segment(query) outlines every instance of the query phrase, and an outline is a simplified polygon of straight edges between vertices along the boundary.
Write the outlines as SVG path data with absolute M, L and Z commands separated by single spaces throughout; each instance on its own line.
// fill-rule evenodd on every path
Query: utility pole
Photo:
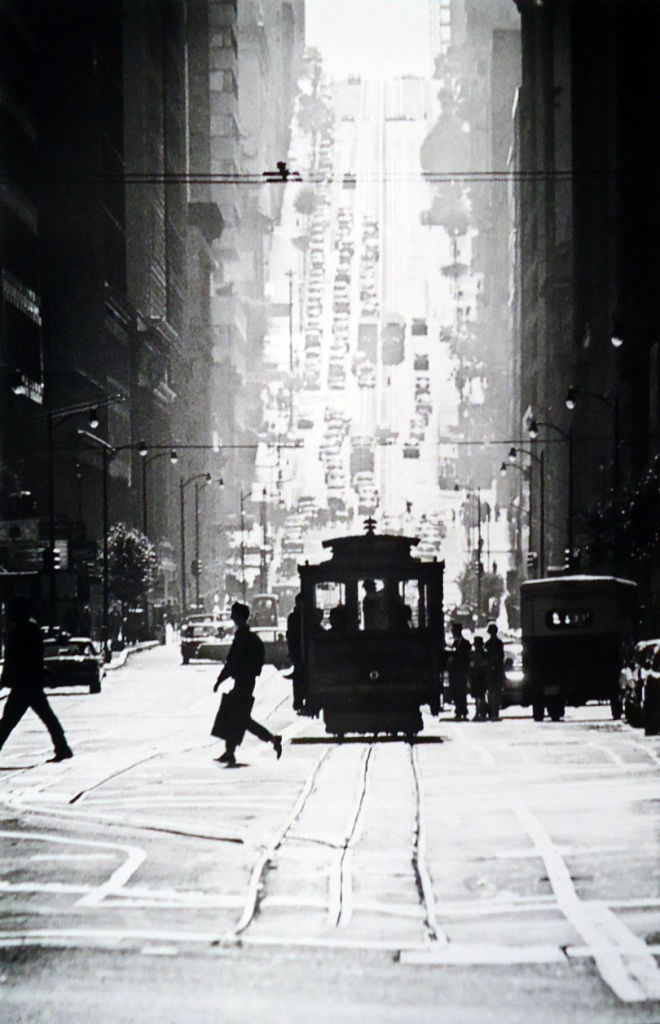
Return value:
M 289 270 L 285 272 L 288 279 L 288 309 L 289 331 L 289 372 L 290 376 L 289 383 L 289 429 L 293 429 L 293 387 L 294 365 L 293 326 L 293 271 Z
M 263 535 L 263 539 L 260 562 L 260 584 L 262 593 L 268 593 L 268 576 L 267 553 L 268 536 L 267 523 L 267 510 L 266 501 L 267 493 L 265 487 L 262 492 L 261 511 L 261 522 Z
M 483 542 L 481 528 L 481 506 L 480 489 L 478 486 L 477 491 L 477 528 L 478 532 L 477 555 L 477 627 L 481 622 L 482 594 L 482 581 L 483 571 L 482 552 Z

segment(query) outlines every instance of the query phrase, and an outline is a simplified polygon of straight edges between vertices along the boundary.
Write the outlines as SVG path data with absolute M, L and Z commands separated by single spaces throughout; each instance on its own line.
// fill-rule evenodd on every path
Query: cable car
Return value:
M 331 550 L 331 558 L 318 564 L 299 566 L 302 600 L 302 658 L 307 681 L 307 709 L 313 714 L 322 714 L 326 731 L 341 738 L 347 733 L 405 735 L 410 741 L 422 728 L 421 706 L 427 705 L 435 716 L 441 709 L 444 660 L 443 582 L 444 562 L 423 562 L 412 556 L 411 549 L 419 543 L 419 538 L 376 534 L 374 519 L 366 519 L 366 534 L 325 540 L 322 547 Z M 334 607 L 328 607 L 327 594 L 333 594 Z

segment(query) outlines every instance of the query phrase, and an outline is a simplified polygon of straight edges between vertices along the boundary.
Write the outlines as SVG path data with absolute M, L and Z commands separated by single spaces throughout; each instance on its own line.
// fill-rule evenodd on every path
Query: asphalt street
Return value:
M 249 736 L 240 749 L 239 768 L 229 770 L 215 760 L 222 748 L 209 734 L 218 698 L 211 690 L 219 666 L 201 663 L 182 666 L 175 644 L 140 653 L 105 678 L 102 694 L 57 690 L 52 699 L 76 754 L 72 761 L 51 764 L 48 737 L 38 720 L 28 715 L 0 753 L 0 978 L 3 1022 L 89 1020 L 95 1011 L 103 1021 L 241 1021 L 264 1015 L 271 1021 L 566 1021 L 656 1022 L 660 1017 L 660 873 L 658 857 L 659 740 L 612 720 L 604 704 L 569 710 L 563 723 L 534 723 L 528 709 L 510 708 L 499 723 L 453 722 L 451 707 L 430 719 L 414 747 L 390 737 L 350 737 L 341 745 L 325 734 L 322 722 L 293 714 L 289 679 L 267 666 L 258 684 L 254 717 L 285 737 L 284 755 L 278 762 L 271 747 Z

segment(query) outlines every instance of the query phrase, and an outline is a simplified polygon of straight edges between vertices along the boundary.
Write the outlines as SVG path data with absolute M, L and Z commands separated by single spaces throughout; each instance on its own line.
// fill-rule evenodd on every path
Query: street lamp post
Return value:
M 111 460 L 122 451 L 131 450 L 138 450 L 143 459 L 147 453 L 146 443 L 142 441 L 137 444 L 128 444 L 116 447 L 107 441 L 88 431 L 79 429 L 78 436 L 85 438 L 101 449 L 103 458 L 103 489 L 102 493 L 103 515 L 103 564 L 102 568 L 103 582 L 103 609 L 102 632 L 102 643 L 105 661 L 110 660 L 110 653 L 108 647 L 109 591 L 108 533 L 109 529 L 109 499 L 108 495 L 109 467 Z
M 147 470 L 148 466 L 158 459 L 169 455 L 169 458 L 172 465 L 176 464 L 178 460 L 178 456 L 176 450 L 172 449 L 169 453 L 166 451 L 161 451 L 148 458 L 145 456 L 142 461 L 142 495 L 143 527 L 142 531 L 148 538 L 148 515 L 147 492 Z
M 185 616 L 186 604 L 186 564 L 185 541 L 185 490 L 191 483 L 195 483 L 195 554 L 196 570 L 195 574 L 196 580 L 196 603 L 199 604 L 199 498 L 199 489 L 212 481 L 212 475 L 209 471 L 192 475 L 189 479 L 180 478 L 180 537 L 181 559 L 181 597 L 182 605 L 181 614 Z M 223 479 L 219 477 L 218 482 L 219 486 L 223 486 Z M 204 481 L 204 483 L 198 485 L 198 481 Z
M 197 608 L 199 608 L 200 602 L 200 555 L 199 532 L 199 497 L 200 487 L 207 485 L 209 481 L 206 479 L 202 485 L 198 480 L 194 483 L 195 505 L 195 599 Z
M 147 491 L 147 470 L 148 466 L 158 459 L 168 455 L 168 451 L 160 451 L 147 458 L 147 453 L 144 449 L 141 451 L 142 457 L 142 499 L 143 525 L 142 532 L 148 540 L 148 514 Z M 145 625 L 147 632 L 147 636 L 151 636 L 150 629 L 150 609 L 148 596 L 145 591 L 144 605 Z M 173 448 L 169 454 L 170 463 L 174 465 L 179 460 L 176 452 Z
M 521 448 L 511 447 L 508 456 L 509 462 L 513 464 L 516 460 L 518 453 L 528 455 L 531 459 L 537 462 L 539 466 L 540 489 L 539 494 L 539 572 L 542 577 L 545 572 L 545 487 L 544 454 L 543 450 L 538 454 L 529 449 Z M 531 519 L 531 479 L 530 477 L 530 521 Z
M 573 524 L 574 516 L 573 508 L 574 500 L 574 484 L 573 436 L 572 423 L 567 431 L 551 422 L 533 419 L 529 427 L 529 435 L 532 440 L 538 439 L 539 426 L 555 430 L 567 444 L 568 448 L 568 503 L 567 526 L 567 546 L 570 564 L 573 560 L 574 544 L 574 528 Z
M 289 430 L 293 428 L 293 386 L 294 364 L 293 325 L 293 271 L 289 270 L 285 272 L 288 279 L 288 309 L 289 343 L 289 372 L 290 376 L 289 383 Z
M 186 566 L 185 543 L 185 497 L 184 499 L 185 488 L 192 483 L 204 479 L 206 483 L 210 482 L 212 478 L 210 473 L 206 472 L 193 475 L 186 480 L 182 476 L 180 479 L 180 537 L 181 559 L 181 590 L 182 606 L 181 610 L 182 618 L 185 614 L 187 601 L 186 600 Z
M 615 499 L 618 495 L 619 489 L 619 458 L 620 436 L 620 404 L 619 393 L 616 392 L 613 400 L 600 393 L 585 389 L 569 387 L 567 393 L 565 401 L 566 408 L 572 411 L 576 406 L 575 396 L 584 395 L 596 399 L 609 407 L 613 414 L 614 447 L 613 460 L 613 492 Z
M 239 495 L 240 513 L 241 541 L 241 587 L 242 601 L 245 602 L 246 598 L 245 552 L 245 532 L 244 509 L 244 500 L 251 496 L 251 490 Z
M 97 403 L 92 402 L 78 403 L 52 410 L 46 412 L 47 436 L 47 470 L 49 537 L 49 556 L 47 560 L 47 569 L 49 577 L 49 617 L 51 625 L 56 625 L 57 613 L 56 575 L 54 554 L 56 541 L 55 532 L 55 483 L 54 460 L 54 432 L 56 427 L 76 416 L 87 413 L 89 425 L 94 430 L 99 424 L 97 409 L 107 407 L 118 402 L 124 401 L 124 395 L 117 394 L 108 397 Z

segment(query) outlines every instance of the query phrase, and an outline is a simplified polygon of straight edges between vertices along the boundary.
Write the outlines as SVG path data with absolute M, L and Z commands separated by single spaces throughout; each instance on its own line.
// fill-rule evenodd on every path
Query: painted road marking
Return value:
M 422 944 L 402 946 L 394 940 L 353 940 L 340 937 L 295 937 L 246 935 L 240 938 L 241 945 L 281 948 L 381 951 L 396 954 L 401 963 L 413 966 L 463 965 L 468 966 L 512 966 L 533 963 L 566 963 L 571 959 L 593 959 L 593 950 L 586 946 L 575 946 L 564 949 L 550 945 L 522 946 L 508 946 L 453 943 L 447 946 Z M 200 944 L 213 946 L 219 952 L 239 941 L 223 938 L 216 932 L 160 931 L 156 929 L 109 928 L 105 929 L 69 929 L 31 929 L 13 933 L 0 931 L 0 948 L 10 948 L 38 946 L 60 948 L 96 947 L 115 949 L 130 942 L 176 944 L 178 949 L 185 944 Z M 654 956 L 660 955 L 660 945 L 648 946 L 648 953 Z
M 514 802 L 512 808 L 534 843 L 545 865 L 549 880 L 561 911 L 590 947 L 598 970 L 602 978 L 623 1002 L 637 1002 L 660 998 L 660 971 L 647 946 L 618 919 L 616 928 L 603 926 L 611 923 L 603 912 L 603 904 L 580 901 L 566 864 L 558 852 L 549 835 L 536 817 L 521 803 Z
M 84 862 L 104 860 L 116 860 L 115 854 L 109 853 L 105 854 L 100 852 L 99 853 L 69 854 L 57 854 L 53 853 L 43 854 L 33 854 L 29 859 L 30 861 L 43 862 L 57 861 L 70 862 Z
M 409 965 L 441 966 L 456 965 L 513 965 L 558 963 L 567 961 L 561 948 L 549 944 L 517 946 L 478 944 L 457 944 L 452 943 L 442 947 L 425 950 L 402 950 L 399 957 L 401 963 Z
M 146 852 L 140 848 L 107 842 L 66 838 L 50 833 L 19 832 L 0 830 L 0 837 L 13 838 L 25 841 L 49 842 L 62 845 L 77 846 L 106 850 L 112 850 L 125 855 L 126 859 L 105 882 L 85 894 L 76 903 L 80 906 L 95 906 L 102 902 L 106 895 L 118 892 L 146 858 Z

